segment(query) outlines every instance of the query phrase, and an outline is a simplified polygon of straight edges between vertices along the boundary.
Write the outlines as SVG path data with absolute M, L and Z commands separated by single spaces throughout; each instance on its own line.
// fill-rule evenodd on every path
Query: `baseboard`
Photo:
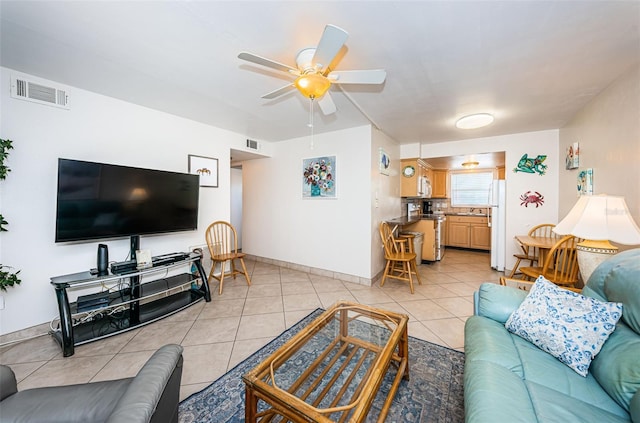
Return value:
M 323 276 L 357 284 L 367 286 L 372 286 L 373 283 L 381 278 L 381 272 L 372 279 L 360 277 L 355 275 L 346 274 L 338 272 L 334 272 L 329 270 L 312 267 L 284 261 L 247 254 L 245 257 L 249 260 L 276 265 L 282 267 L 294 270 L 296 270 L 316 275 Z

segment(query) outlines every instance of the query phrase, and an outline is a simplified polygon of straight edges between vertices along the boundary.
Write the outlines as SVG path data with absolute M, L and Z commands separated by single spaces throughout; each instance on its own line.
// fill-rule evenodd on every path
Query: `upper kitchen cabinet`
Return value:
M 432 198 L 447 198 L 447 189 L 448 171 L 440 169 L 433 169 L 431 172 Z
M 426 165 L 421 159 L 403 159 L 401 162 L 401 197 L 427 197 L 430 195 L 429 190 L 428 170 Z
M 497 167 L 497 179 L 504 180 L 505 178 L 505 166 L 501 166 Z

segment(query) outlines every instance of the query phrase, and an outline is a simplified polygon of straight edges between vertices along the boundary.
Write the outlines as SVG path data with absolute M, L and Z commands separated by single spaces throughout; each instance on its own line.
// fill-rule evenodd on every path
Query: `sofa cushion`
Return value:
M 613 268 L 619 267 L 627 269 L 630 275 L 637 274 L 640 270 L 640 248 L 636 248 L 619 253 L 601 263 L 593 272 L 582 292 L 583 295 L 603 300 L 607 299 L 604 288 L 606 279 Z
M 476 310 L 476 314 L 483 316 L 504 324 L 512 313 L 518 308 L 529 292 L 491 283 L 483 283 L 478 292 L 478 304 Z
M 36 388 L 19 391 L 1 402 L 0 421 L 5 422 L 36 422 L 59 423 L 72 423 L 105 422 L 130 384 L 132 379 L 123 379 L 112 381 L 104 381 L 86 384 Z
M 514 423 L 519 422 L 526 423 L 537 422 L 536 414 L 529 399 L 529 395 L 524 381 L 514 373 L 498 364 L 481 360 L 465 361 L 464 378 L 464 397 L 465 423 L 505 422 Z
M 640 333 L 640 256 L 633 264 L 629 263 L 626 267 L 621 265 L 613 267 L 606 277 L 605 281 L 604 290 L 608 300 L 623 303 L 623 311 L 622 320 L 639 335 Z
M 629 411 L 632 398 L 640 388 L 640 336 L 633 331 L 623 322 L 619 322 L 616 329 L 605 343 L 598 356 L 594 359 L 590 368 L 590 372 L 597 380 L 602 387 L 616 402 Z
M 629 416 L 622 410 L 618 413 L 603 409 L 594 404 L 579 398 L 562 395 L 557 392 L 551 384 L 542 385 L 528 381 L 525 382 L 527 388 L 528 394 L 536 414 L 536 419 L 530 421 L 539 423 L 552 422 L 595 422 L 618 423 L 629 423 Z
M 524 377 L 521 361 L 513 340 L 514 336 L 509 333 L 504 327 L 504 325 L 488 318 L 477 316 L 472 316 L 467 319 L 465 326 L 465 362 L 476 361 L 492 362 L 506 368 L 521 378 Z
M 581 375 L 586 376 L 591 362 L 609 336 L 615 329 L 615 325 L 622 315 L 622 305 L 618 303 L 607 303 L 559 288 L 541 276 L 535 282 L 530 292 L 517 310 L 510 316 L 505 325 L 508 330 L 529 341 L 560 360 Z

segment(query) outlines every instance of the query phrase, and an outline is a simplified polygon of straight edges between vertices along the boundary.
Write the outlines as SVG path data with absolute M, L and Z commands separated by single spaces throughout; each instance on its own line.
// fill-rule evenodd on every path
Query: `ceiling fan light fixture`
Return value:
M 490 125 L 494 120 L 493 115 L 486 113 L 477 113 L 479 114 L 474 114 L 463 117 L 456 121 L 455 126 L 460 129 L 474 129 L 479 128 Z
M 295 80 L 294 84 L 296 87 L 305 97 L 313 99 L 318 98 L 325 94 L 332 84 L 329 79 L 321 75 L 314 73 L 302 75 Z

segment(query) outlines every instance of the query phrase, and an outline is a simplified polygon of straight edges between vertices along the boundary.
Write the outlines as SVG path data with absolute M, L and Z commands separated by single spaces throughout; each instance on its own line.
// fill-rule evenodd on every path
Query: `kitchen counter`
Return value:
M 446 215 L 455 216 L 461 216 L 480 217 L 488 217 L 488 214 L 486 213 L 476 213 L 460 212 L 454 213 L 456 212 L 448 213 L 447 211 Z
M 415 223 L 421 220 L 445 220 L 445 215 L 441 214 L 419 214 L 421 215 L 402 216 L 394 219 L 386 220 L 386 222 L 393 225 L 397 225 L 401 226 L 408 225 Z

